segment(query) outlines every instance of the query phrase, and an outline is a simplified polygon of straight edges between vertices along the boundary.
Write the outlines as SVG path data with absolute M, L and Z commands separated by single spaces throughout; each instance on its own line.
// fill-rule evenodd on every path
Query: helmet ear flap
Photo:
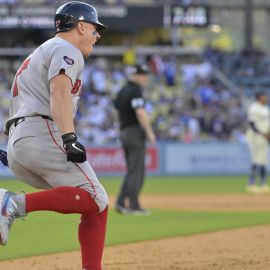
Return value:
M 76 20 L 73 16 L 69 15 L 56 14 L 55 17 L 55 25 L 56 33 L 68 31 L 73 28 L 76 24 Z

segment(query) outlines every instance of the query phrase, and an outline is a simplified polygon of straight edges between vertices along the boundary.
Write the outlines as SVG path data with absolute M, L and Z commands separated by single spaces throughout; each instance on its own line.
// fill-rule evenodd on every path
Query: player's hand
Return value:
M 264 133 L 263 135 L 269 142 L 270 140 L 270 132 L 266 133 Z
M 86 151 L 84 147 L 81 143 L 77 141 L 77 136 L 73 132 L 71 133 L 67 133 L 63 135 L 62 134 L 63 145 L 67 155 L 67 161 L 69 161 L 77 163 L 81 163 L 85 162 L 87 158 L 86 155 Z
M 3 150 L 0 150 L 0 159 L 4 166 L 8 166 L 7 152 Z
M 148 136 L 148 138 L 151 144 L 154 145 L 156 144 L 156 137 L 154 133 L 150 133 Z

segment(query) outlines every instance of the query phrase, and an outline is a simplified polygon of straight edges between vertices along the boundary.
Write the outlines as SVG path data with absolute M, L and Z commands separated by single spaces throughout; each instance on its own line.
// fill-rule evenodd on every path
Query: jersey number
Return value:
M 74 95 L 78 93 L 81 87 L 81 80 L 77 79 L 76 80 L 76 81 L 71 91 L 71 94 L 75 94 Z
M 13 97 L 17 96 L 18 95 L 18 91 L 17 80 L 18 76 L 26 69 L 27 69 L 28 66 L 31 58 L 29 58 L 25 60 L 17 72 L 15 76 L 15 79 L 13 89 Z

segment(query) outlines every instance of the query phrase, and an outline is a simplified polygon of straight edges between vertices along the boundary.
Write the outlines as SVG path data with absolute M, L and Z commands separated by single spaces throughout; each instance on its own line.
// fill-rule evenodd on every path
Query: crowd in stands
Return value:
M 244 94 L 249 96 L 254 94 L 254 89 L 261 90 L 265 90 L 269 89 L 270 85 L 270 60 L 268 56 L 262 51 L 257 49 L 249 50 L 245 49 L 241 51 L 237 52 L 226 52 L 215 49 L 210 47 L 206 48 L 204 56 L 209 61 L 215 66 L 224 72 L 241 90 Z
M 201 142 L 226 141 L 243 142 L 246 125 L 246 109 L 243 104 L 241 96 L 236 95 L 213 76 L 213 63 L 217 58 L 217 53 L 209 50 L 205 54 L 210 61 L 194 59 L 188 63 L 174 56 L 166 56 L 154 55 L 141 59 L 148 64 L 152 72 L 148 86 L 144 93 L 147 101 L 146 108 L 150 116 L 159 141 L 180 141 L 186 143 Z M 86 143 L 104 144 L 115 143 L 118 139 L 118 123 L 116 119 L 113 104 L 114 97 L 127 80 L 127 70 L 120 60 L 116 61 L 106 58 L 95 58 L 86 63 L 83 75 L 83 88 L 76 123 L 78 136 Z M 4 67 L 0 69 L 0 128 L 2 129 L 5 121 L 8 116 L 8 107 L 9 93 L 13 77 L 18 66 L 19 61 Z M 0 144 L 6 141 L 5 135 L 0 134 Z

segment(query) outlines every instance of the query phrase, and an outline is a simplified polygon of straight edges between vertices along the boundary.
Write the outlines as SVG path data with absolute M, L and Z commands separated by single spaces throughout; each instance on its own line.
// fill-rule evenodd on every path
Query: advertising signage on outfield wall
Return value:
M 164 26 L 206 26 L 209 21 L 209 12 L 208 8 L 199 6 L 195 7 L 167 6 L 151 6 L 143 7 L 133 6 L 115 5 L 111 6 L 105 5 L 96 5 L 101 21 L 110 27 L 111 30 L 126 31 L 137 31 L 143 28 L 159 28 Z M 25 28 L 35 28 L 52 29 L 54 28 L 53 17 L 57 7 L 48 5 L 48 6 L 33 5 L 7 6 L 0 3 L 0 29 Z
M 250 162 L 250 158 L 248 148 L 246 144 L 226 143 L 201 143 L 192 144 L 174 143 L 160 143 L 155 147 L 150 147 L 148 148 L 145 162 L 148 174 L 159 175 L 209 175 L 213 174 L 218 175 L 247 174 L 249 170 Z M 112 145 L 108 146 L 91 146 L 87 148 L 88 160 L 98 175 L 116 175 L 123 176 L 126 168 L 123 152 L 119 145 Z M 0 163 L 0 181 L 2 177 L 8 176 L 12 177 L 11 171 Z M 269 158 L 269 162 L 266 169 L 270 172 L 270 148 L 268 154 Z
M 96 173 L 124 173 L 126 170 L 126 166 L 123 152 L 121 148 L 113 146 L 115 147 L 110 147 L 106 148 L 102 147 L 92 147 L 87 149 L 88 156 L 88 160 L 91 165 Z M 146 167 L 147 171 L 153 173 L 158 172 L 159 168 L 159 154 L 158 149 L 153 147 L 148 147 L 145 162 Z
M 106 146 L 98 147 L 92 146 L 87 148 L 87 153 L 88 161 L 91 165 L 96 173 L 100 175 L 123 175 L 126 171 L 126 165 L 123 151 L 121 147 L 116 145 L 114 146 Z M 158 174 L 160 171 L 160 153 L 158 147 L 147 147 L 145 162 L 146 169 L 147 173 L 154 174 Z M 12 177 L 13 175 L 8 167 L 3 166 L 0 161 L 0 181 L 2 177 Z

